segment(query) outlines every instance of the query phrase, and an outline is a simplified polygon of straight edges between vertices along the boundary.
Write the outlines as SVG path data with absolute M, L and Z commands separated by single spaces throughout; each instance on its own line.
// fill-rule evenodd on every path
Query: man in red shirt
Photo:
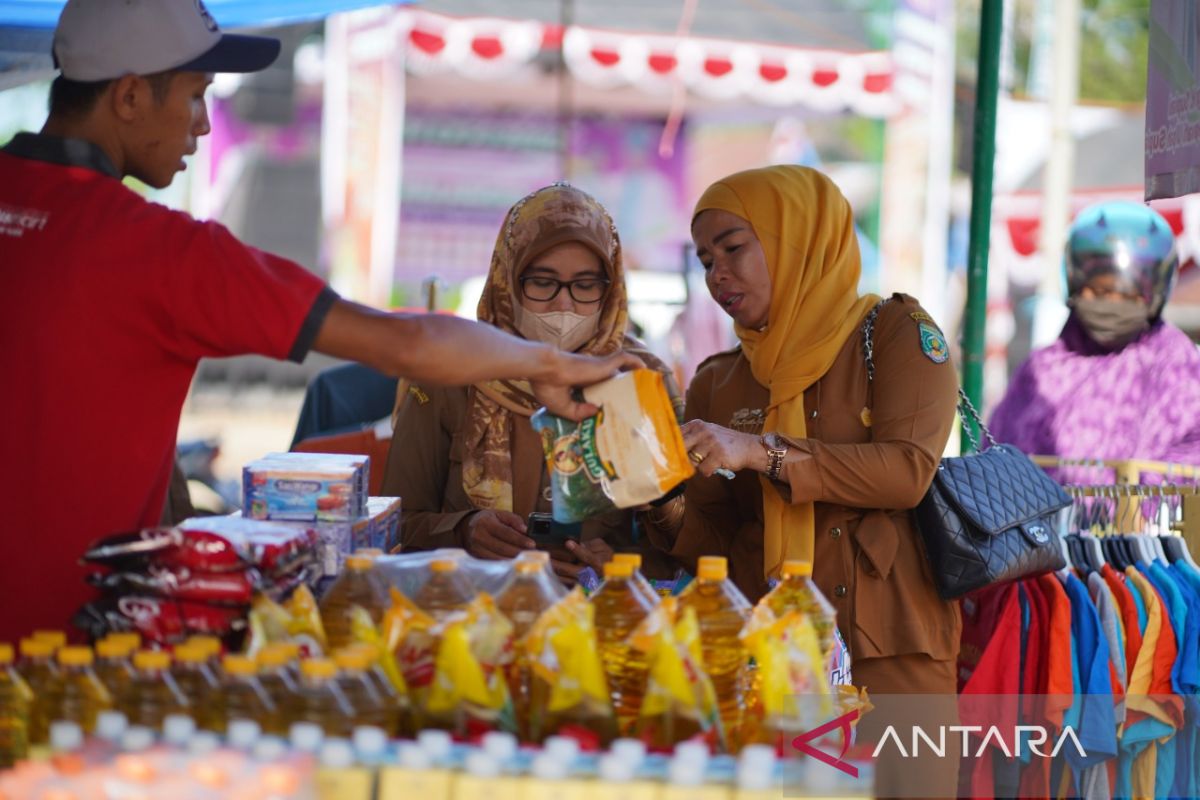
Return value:
M 215 71 L 248 72 L 268 67 L 280 51 L 277 39 L 223 34 L 199 0 L 69 0 L 60 17 L 52 48 L 61 73 L 51 89 L 50 116 L 39 134 L 20 134 L 0 152 L 0 293 L 8 302 L 0 327 L 0 640 L 12 640 L 38 627 L 63 627 L 89 595 L 77 560 L 91 539 L 158 523 L 163 509 L 182 406 L 200 358 L 255 353 L 301 361 L 310 349 L 367 364 L 383 372 L 441 384 L 466 384 L 497 378 L 531 378 L 539 398 L 557 412 L 577 419 L 592 409 L 572 400 L 570 386 L 598 381 L 638 361 L 626 355 L 594 360 L 510 336 L 493 327 L 443 316 L 385 314 L 341 299 L 320 280 L 295 263 L 244 245 L 225 228 L 146 201 L 120 182 L 127 175 L 159 188 L 167 186 L 209 129 L 204 93 Z

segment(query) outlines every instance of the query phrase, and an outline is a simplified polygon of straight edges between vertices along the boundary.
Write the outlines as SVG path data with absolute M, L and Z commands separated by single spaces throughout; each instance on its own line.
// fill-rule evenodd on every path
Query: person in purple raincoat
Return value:
M 1033 353 L 1017 371 L 991 420 L 991 430 L 998 440 L 1014 444 L 1027 453 L 1068 458 L 1143 459 L 1200 466 L 1200 350 L 1181 330 L 1160 317 L 1177 279 L 1178 261 L 1173 232 L 1164 218 L 1148 206 L 1122 201 L 1096 204 L 1081 211 L 1071 227 L 1065 257 L 1070 317 L 1056 342 Z

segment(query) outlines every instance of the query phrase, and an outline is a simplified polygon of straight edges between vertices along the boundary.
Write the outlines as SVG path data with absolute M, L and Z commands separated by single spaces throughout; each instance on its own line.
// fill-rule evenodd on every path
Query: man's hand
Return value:
M 566 547 L 570 557 L 576 560 L 570 561 L 552 557 L 551 565 L 555 572 L 566 585 L 573 586 L 577 583 L 579 572 L 590 566 L 602 579 L 604 564 L 612 559 L 613 549 L 604 539 L 596 538 L 582 543 L 567 539 Z
M 530 381 L 534 395 L 552 414 L 574 421 L 580 421 L 599 412 L 596 407 L 573 396 L 572 387 L 587 386 L 611 378 L 620 371 L 645 367 L 644 363 L 633 354 L 621 352 L 602 358 L 598 358 L 557 351 L 544 375 Z
M 520 516 L 508 511 L 486 509 L 474 513 L 468 518 L 465 545 L 468 552 L 475 557 L 494 560 L 514 558 L 524 550 L 532 549 L 535 543 L 525 535 L 526 523 Z
M 737 472 L 747 468 L 765 472 L 768 466 L 766 451 L 757 436 L 734 431 L 715 424 L 693 419 L 682 426 L 683 438 L 690 458 L 698 471 L 707 476 L 712 476 L 717 469 L 722 468 Z

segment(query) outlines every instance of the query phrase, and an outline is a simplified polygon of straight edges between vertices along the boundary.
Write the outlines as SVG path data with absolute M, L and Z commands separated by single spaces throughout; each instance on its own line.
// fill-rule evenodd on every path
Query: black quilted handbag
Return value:
M 966 394 L 959 390 L 959 409 L 969 438 L 968 416 L 974 420 L 990 445 L 987 449 L 965 456 L 942 459 L 931 485 L 915 512 L 938 593 L 943 599 L 954 599 L 986 586 L 1039 575 L 1066 567 L 1062 546 L 1053 517 L 1072 502 L 1060 486 L 1015 446 L 996 443 Z M 874 308 L 864 323 L 864 353 L 870 386 L 874 382 L 873 331 L 876 318 L 886 299 Z M 979 449 L 972 436 L 972 448 Z
M 1061 542 L 1053 520 L 1057 513 L 1072 503 L 1067 493 L 1015 446 L 996 443 L 966 395 L 960 390 L 960 409 L 965 427 L 968 412 L 991 445 L 979 453 L 942 459 L 927 493 L 915 511 L 939 596 L 952 600 L 986 586 L 1039 575 L 1066 567 Z

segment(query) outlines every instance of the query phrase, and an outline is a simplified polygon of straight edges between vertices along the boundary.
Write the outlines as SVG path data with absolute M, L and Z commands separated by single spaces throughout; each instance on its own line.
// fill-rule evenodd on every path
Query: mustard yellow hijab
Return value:
M 762 332 L 734 326 L 756 380 L 769 389 L 770 399 L 764 429 L 795 439 L 807 438 L 803 393 L 829 370 L 848 338 L 853 334 L 879 299 L 875 295 L 859 296 L 860 259 L 851 208 L 839 189 L 824 174 L 802 166 L 775 166 L 736 173 L 710 186 L 696 204 L 694 216 L 711 208 L 735 214 L 750 223 L 764 251 L 772 286 L 768 323 Z M 764 567 L 767 577 L 776 577 L 784 560 L 814 558 L 814 512 L 812 502 L 785 503 L 763 475 Z

